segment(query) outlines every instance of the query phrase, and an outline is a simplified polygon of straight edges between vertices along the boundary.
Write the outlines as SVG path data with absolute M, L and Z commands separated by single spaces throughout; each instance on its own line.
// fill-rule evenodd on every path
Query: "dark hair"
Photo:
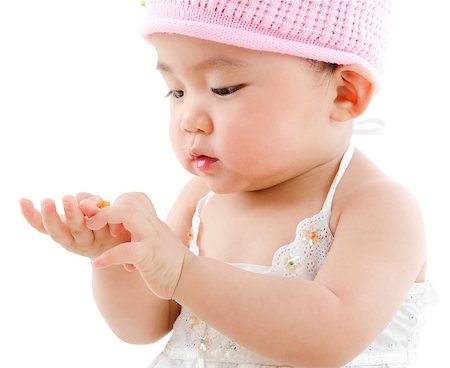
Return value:
M 310 59 L 306 59 L 313 70 L 319 73 L 331 73 L 340 65 L 333 63 L 331 63 L 320 61 Z

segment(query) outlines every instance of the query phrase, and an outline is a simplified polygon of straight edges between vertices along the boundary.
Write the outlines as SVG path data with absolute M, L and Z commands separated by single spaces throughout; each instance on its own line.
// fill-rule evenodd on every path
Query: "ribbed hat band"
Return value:
M 312 0 L 146 0 L 147 17 L 143 27 L 144 36 L 150 41 L 152 33 L 175 33 L 255 50 L 274 52 L 298 56 L 310 59 L 343 65 L 354 64 L 363 65 L 372 75 L 375 82 L 379 82 L 385 45 L 390 6 L 390 0 L 332 0 L 326 1 Z

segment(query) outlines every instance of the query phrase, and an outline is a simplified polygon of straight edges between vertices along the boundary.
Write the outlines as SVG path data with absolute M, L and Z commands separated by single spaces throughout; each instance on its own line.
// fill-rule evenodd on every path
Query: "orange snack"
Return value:
M 105 200 L 103 200 L 100 205 L 99 207 L 100 209 L 104 208 L 108 206 L 110 206 L 110 202 Z

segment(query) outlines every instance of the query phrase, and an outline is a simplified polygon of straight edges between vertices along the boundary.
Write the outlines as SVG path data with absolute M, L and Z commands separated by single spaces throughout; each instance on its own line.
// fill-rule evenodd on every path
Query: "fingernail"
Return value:
M 95 220 L 95 216 L 91 216 L 93 217 L 86 217 L 86 223 L 89 224 L 93 224 Z
M 63 206 L 65 210 L 70 210 L 70 206 L 71 204 L 69 200 L 65 199 L 63 199 L 62 202 Z
M 41 208 L 42 210 L 46 210 L 50 205 L 50 203 L 45 200 L 41 201 Z

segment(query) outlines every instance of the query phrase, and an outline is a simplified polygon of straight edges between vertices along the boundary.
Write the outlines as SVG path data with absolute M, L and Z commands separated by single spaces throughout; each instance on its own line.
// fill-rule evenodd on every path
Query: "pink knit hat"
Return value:
M 298 56 L 310 59 L 343 65 L 358 64 L 366 68 L 371 74 L 375 82 L 379 82 L 380 78 L 383 55 L 385 48 L 387 22 L 390 10 L 390 0 L 146 0 L 147 15 L 143 28 L 144 37 L 151 42 L 152 33 L 175 33 L 255 50 L 274 52 Z

